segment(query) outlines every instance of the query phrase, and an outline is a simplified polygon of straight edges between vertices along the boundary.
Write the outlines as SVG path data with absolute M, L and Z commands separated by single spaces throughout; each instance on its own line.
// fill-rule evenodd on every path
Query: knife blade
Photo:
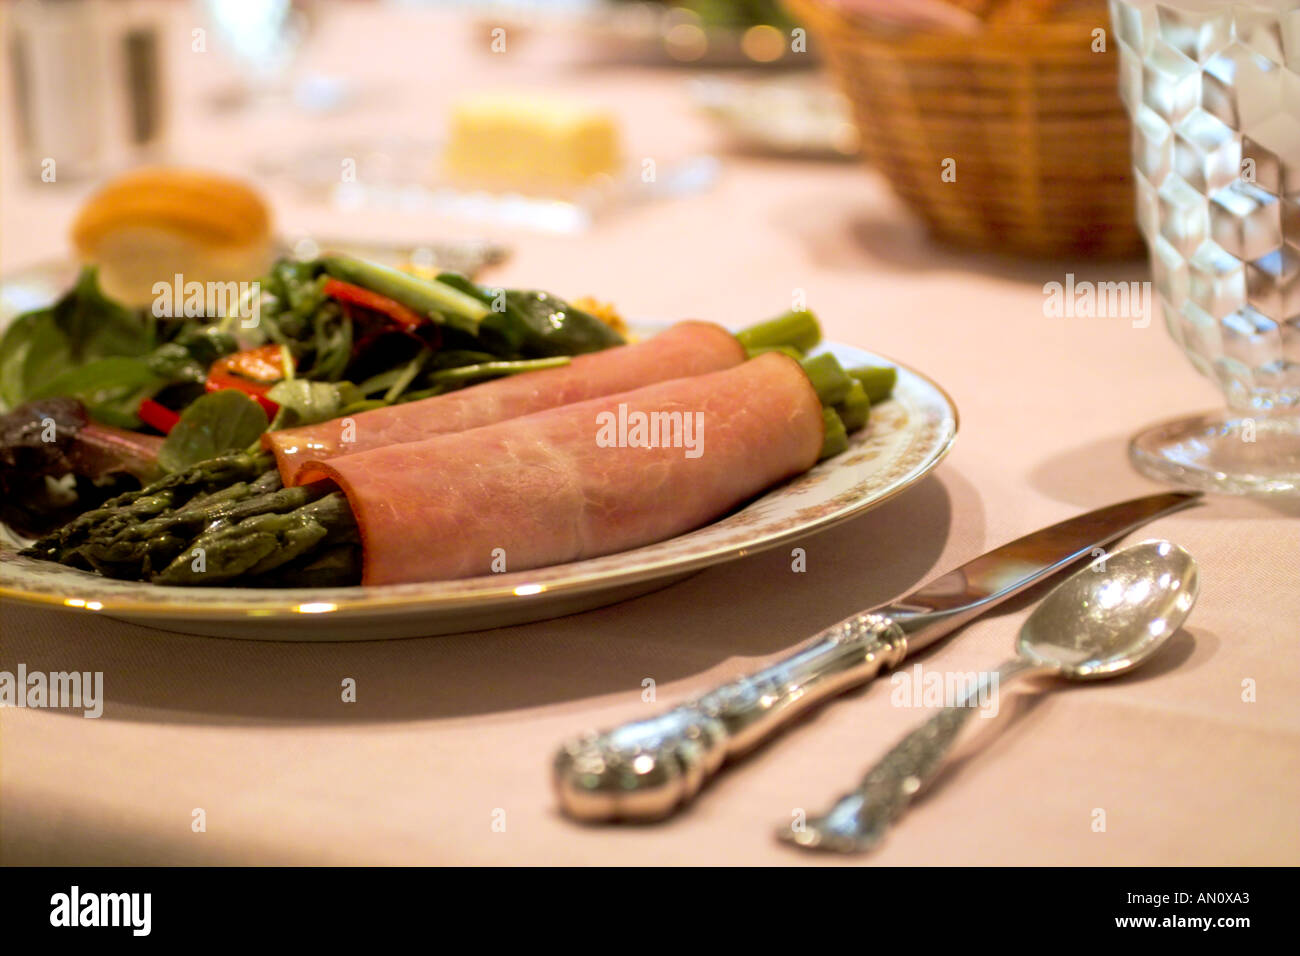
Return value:
M 769 739 L 795 715 L 901 663 L 904 657 L 945 637 L 986 611 L 1120 538 L 1149 521 L 1200 501 L 1201 493 L 1178 491 L 1136 498 L 1079 515 L 1009 542 L 927 583 L 900 599 L 856 614 L 820 632 L 778 662 L 723 685 L 655 717 L 576 737 L 561 746 L 553 765 L 553 782 L 560 809 L 570 817 L 589 822 L 662 819 L 684 806 L 727 761 Z

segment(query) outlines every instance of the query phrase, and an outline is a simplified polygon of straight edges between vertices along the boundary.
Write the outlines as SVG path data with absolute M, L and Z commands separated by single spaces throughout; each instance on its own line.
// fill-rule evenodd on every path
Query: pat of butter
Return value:
M 599 176 L 616 174 L 622 162 L 617 122 L 610 113 L 566 100 L 520 95 L 493 94 L 476 96 L 463 101 L 453 108 L 449 142 L 445 158 L 448 173 L 456 180 L 469 183 L 520 188 L 579 185 Z

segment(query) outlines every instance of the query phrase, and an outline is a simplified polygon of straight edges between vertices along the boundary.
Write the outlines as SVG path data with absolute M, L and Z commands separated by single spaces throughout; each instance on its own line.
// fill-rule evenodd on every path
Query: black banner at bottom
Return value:
M 6 938 L 78 936 L 76 943 L 196 940 L 341 944 L 350 937 L 370 941 L 429 932 L 451 944 L 447 931 L 498 944 L 514 929 L 537 946 L 557 932 L 579 946 L 623 947 L 697 945 L 711 924 L 727 936 L 749 936 L 749 926 L 767 940 L 786 929 L 814 949 L 849 931 L 865 945 L 882 942 L 881 930 L 923 946 L 992 941 L 1022 932 L 1049 932 L 1073 941 L 1100 937 L 1183 943 L 1193 934 L 1229 945 L 1254 930 L 1286 931 L 1291 921 L 1294 871 L 1282 869 L 1196 868 L 895 869 L 833 866 L 772 869 L 588 870 L 361 868 L 0 868 Z

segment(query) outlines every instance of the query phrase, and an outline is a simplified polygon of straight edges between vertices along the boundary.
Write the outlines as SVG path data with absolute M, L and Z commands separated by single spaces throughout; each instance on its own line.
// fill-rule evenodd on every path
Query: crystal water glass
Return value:
M 1300 0 L 1255 0 L 1239 3 L 1210 0 L 1110 0 L 1112 25 L 1119 52 L 1121 95 L 1131 116 L 1138 221 L 1149 248 L 1154 283 L 1168 330 L 1197 369 L 1223 389 L 1228 409 L 1161 424 L 1135 437 L 1129 455 L 1144 473 L 1217 492 L 1300 495 Z

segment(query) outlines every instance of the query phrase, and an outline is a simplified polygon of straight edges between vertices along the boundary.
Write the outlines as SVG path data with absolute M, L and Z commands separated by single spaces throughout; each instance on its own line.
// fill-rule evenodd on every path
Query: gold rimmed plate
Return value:
M 914 486 L 938 465 L 951 447 L 958 429 L 958 410 L 940 386 L 909 367 L 866 350 L 833 343 L 823 346 L 848 366 L 889 364 L 899 367 L 893 398 L 872 409 L 869 426 L 851 437 L 849 449 L 703 528 L 659 543 L 616 554 L 546 568 L 449 581 L 384 586 L 311 589 L 181 588 L 118 580 L 18 555 L 19 543 L 10 536 L 0 544 L 0 600 L 55 607 L 74 613 L 99 613 L 125 621 L 192 634 L 264 640 L 339 641 L 409 637 L 461 632 L 541 620 L 607 605 L 661 588 L 704 568 L 788 543 L 855 517 Z M 648 335 L 663 326 L 640 326 Z

